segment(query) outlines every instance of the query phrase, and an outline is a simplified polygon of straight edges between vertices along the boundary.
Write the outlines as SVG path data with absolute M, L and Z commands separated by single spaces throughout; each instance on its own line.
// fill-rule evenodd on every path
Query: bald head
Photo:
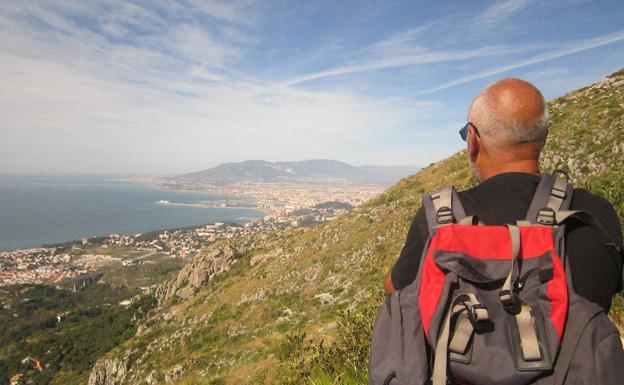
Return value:
M 548 120 L 548 110 L 543 96 L 539 90 L 531 84 L 523 80 L 508 78 L 499 81 L 485 88 L 474 100 L 469 110 L 468 119 L 477 126 L 485 146 L 491 153 L 515 151 L 521 144 L 535 144 L 536 156 L 538 156 L 543 146 L 547 134 Z

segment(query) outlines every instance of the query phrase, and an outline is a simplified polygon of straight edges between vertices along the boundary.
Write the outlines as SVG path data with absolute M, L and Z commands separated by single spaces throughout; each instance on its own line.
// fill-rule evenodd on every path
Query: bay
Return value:
M 100 236 L 116 233 L 131 235 L 156 230 L 178 228 L 222 221 L 245 222 L 252 218 L 258 218 L 264 215 L 261 211 L 243 208 L 200 207 L 198 203 L 223 199 L 224 197 L 210 194 L 169 190 L 142 184 L 123 182 L 116 178 L 97 176 L 0 176 L 0 250 L 37 247 L 41 245 L 81 239 L 85 237 Z

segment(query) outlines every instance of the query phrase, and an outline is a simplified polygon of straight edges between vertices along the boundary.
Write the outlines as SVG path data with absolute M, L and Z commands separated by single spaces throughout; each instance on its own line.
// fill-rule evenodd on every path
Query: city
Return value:
M 77 241 L 29 249 L 21 249 L 0 252 L 0 286 L 23 284 L 41 284 L 58 285 L 84 275 L 96 272 L 105 267 L 115 265 L 125 267 L 148 263 L 155 263 L 154 258 L 163 256 L 185 260 L 193 257 L 205 246 L 220 239 L 246 236 L 252 233 L 274 231 L 290 227 L 304 227 L 331 220 L 349 211 L 353 206 L 342 201 L 334 200 L 303 207 L 292 205 L 293 201 L 279 206 L 267 205 L 270 213 L 260 219 L 250 221 L 242 224 L 217 222 L 185 229 L 164 230 L 135 235 L 113 234 L 103 237 L 84 238 Z M 337 198 L 323 194 L 322 197 Z M 315 202 L 306 198 L 306 202 Z

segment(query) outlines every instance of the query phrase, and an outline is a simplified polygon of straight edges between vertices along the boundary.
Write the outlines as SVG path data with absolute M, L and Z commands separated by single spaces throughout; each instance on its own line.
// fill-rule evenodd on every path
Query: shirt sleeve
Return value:
M 609 234 L 610 240 L 605 237 L 603 233 L 581 223 L 570 222 L 567 229 L 567 247 L 574 289 L 577 294 L 601 306 L 608 312 L 611 306 L 612 297 L 622 289 L 623 258 L 621 254 L 617 253 L 613 247 L 608 245 L 611 241 L 622 248 L 622 235 L 619 219 L 612 205 L 606 200 L 594 195 L 592 200 L 583 197 L 592 203 L 586 208 L 600 222 Z M 580 198 L 589 192 L 582 190 L 576 192 Z
M 412 222 L 407 235 L 406 240 L 399 257 L 391 271 L 392 282 L 395 289 L 399 290 L 412 283 L 416 276 L 418 269 L 422 252 L 428 236 L 428 228 L 424 210 L 420 208 L 417 213 Z

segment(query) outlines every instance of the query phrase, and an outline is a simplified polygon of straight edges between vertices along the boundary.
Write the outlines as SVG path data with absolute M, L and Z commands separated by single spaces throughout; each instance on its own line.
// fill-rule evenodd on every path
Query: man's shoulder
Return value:
M 612 213 L 616 216 L 615 211 L 611 203 L 603 197 L 594 193 L 587 189 L 583 188 L 574 188 L 571 205 L 571 209 L 576 210 L 585 210 L 591 212 L 596 211 L 596 215 L 604 212 Z
M 575 188 L 573 192 L 571 207 L 572 210 L 583 210 L 588 212 L 604 226 L 611 236 L 613 240 L 617 241 L 621 240 L 621 229 L 619 217 L 612 204 L 607 199 L 588 190 L 583 188 Z

